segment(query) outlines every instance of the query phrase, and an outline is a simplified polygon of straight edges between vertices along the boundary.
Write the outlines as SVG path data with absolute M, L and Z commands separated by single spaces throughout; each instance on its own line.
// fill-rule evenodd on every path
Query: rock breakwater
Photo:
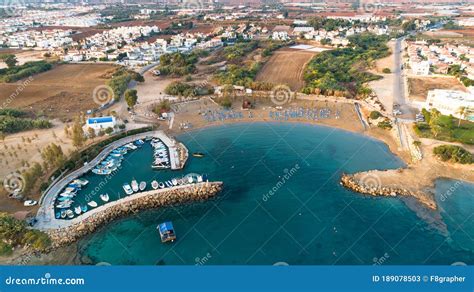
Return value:
M 79 220 L 64 228 L 44 230 L 49 234 L 52 241 L 52 247 L 55 248 L 69 244 L 88 234 L 93 232 L 102 226 L 114 220 L 142 210 L 150 209 L 198 201 L 203 201 L 215 196 L 222 188 L 222 182 L 204 182 L 196 184 L 184 186 L 180 186 L 170 189 L 158 190 L 135 194 L 102 206 L 74 219 Z
M 364 194 L 375 196 L 387 196 L 391 197 L 402 196 L 410 196 L 415 198 L 428 208 L 434 210 L 438 207 L 432 195 L 426 193 L 418 190 L 412 190 L 399 186 L 384 186 L 379 176 L 375 175 L 370 172 L 365 173 L 352 174 L 343 174 L 340 181 L 341 185 L 353 191 Z

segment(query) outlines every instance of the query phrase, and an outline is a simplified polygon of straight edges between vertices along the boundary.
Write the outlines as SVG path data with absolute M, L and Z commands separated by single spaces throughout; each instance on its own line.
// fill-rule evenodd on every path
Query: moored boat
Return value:
M 102 201 L 107 202 L 109 201 L 109 195 L 107 194 L 101 194 L 100 197 Z
M 81 207 L 79 206 L 78 206 L 74 208 L 74 212 L 78 215 L 82 213 Z
M 66 210 L 62 210 L 60 213 L 60 217 L 64 219 L 65 217 L 66 219 L 67 213 L 66 215 Z
M 123 188 L 126 194 L 129 195 L 133 194 L 133 191 L 131 187 L 128 183 L 124 183 L 123 186 Z
M 72 219 L 74 216 L 74 212 L 72 210 L 68 209 L 67 211 L 66 209 L 66 214 L 69 219 Z
M 97 202 L 93 201 L 91 201 L 86 204 L 89 205 L 90 207 L 94 207 L 93 208 L 98 206 Z
M 134 192 L 138 192 L 139 188 L 138 182 L 134 179 L 134 181 L 133 179 L 131 183 L 131 187 L 133 191 Z
M 140 182 L 139 186 L 139 190 L 142 191 L 144 191 L 146 189 L 146 185 L 147 185 L 145 181 L 141 181 L 143 182 Z
M 87 212 L 88 208 L 86 205 L 82 205 L 84 206 L 81 206 L 81 209 L 83 213 Z
M 195 152 L 191 155 L 193 155 L 193 157 L 201 158 L 205 156 L 205 154 L 201 152 Z
M 159 183 L 155 180 L 153 181 L 152 181 L 151 185 L 154 190 L 155 188 L 155 190 L 159 188 Z
M 165 184 L 163 182 L 159 182 L 159 188 L 161 189 L 165 188 Z

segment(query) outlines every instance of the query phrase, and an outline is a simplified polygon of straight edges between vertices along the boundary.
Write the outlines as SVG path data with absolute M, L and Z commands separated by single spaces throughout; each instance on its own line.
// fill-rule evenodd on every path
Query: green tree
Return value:
M 128 89 L 125 93 L 125 100 L 128 106 L 128 107 L 132 108 L 136 105 L 138 98 L 137 94 L 137 90 L 133 89 Z
M 80 119 L 81 118 L 76 118 L 74 123 L 72 127 L 72 138 L 73 146 L 78 147 L 76 148 L 82 147 L 85 141 L 85 138 L 84 133 Z

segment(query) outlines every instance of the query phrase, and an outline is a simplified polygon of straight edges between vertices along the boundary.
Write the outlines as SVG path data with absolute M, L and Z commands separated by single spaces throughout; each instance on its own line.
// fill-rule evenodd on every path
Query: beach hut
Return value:
M 164 243 L 169 241 L 173 242 L 176 238 L 172 222 L 165 222 L 158 225 L 157 228 L 160 234 L 161 240 Z

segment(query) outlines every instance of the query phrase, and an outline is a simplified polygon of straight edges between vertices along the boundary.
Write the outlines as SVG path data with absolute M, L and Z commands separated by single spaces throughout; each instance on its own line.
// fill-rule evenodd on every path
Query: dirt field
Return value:
M 434 89 L 444 89 L 459 90 L 466 91 L 466 88 L 456 78 L 452 77 L 418 77 L 416 78 L 408 78 L 408 84 L 410 99 L 418 101 L 425 101 L 427 96 L 428 91 Z
M 270 59 L 259 72 L 256 79 L 258 81 L 262 81 L 277 84 L 286 84 L 294 91 L 300 90 L 304 86 L 303 73 L 305 66 L 316 53 L 300 50 L 286 49 L 282 49 L 275 52 Z
M 96 64 L 68 64 L 66 65 L 59 65 L 55 68 L 49 71 L 33 76 L 32 81 L 23 87 L 25 80 L 19 81 L 15 83 L 4 83 L 0 84 L 0 106 L 9 107 L 20 108 L 43 114 L 51 118 L 69 119 L 79 112 L 84 111 L 98 107 L 92 96 L 94 88 L 105 83 L 107 79 L 103 76 L 114 71 L 115 66 L 110 65 Z

